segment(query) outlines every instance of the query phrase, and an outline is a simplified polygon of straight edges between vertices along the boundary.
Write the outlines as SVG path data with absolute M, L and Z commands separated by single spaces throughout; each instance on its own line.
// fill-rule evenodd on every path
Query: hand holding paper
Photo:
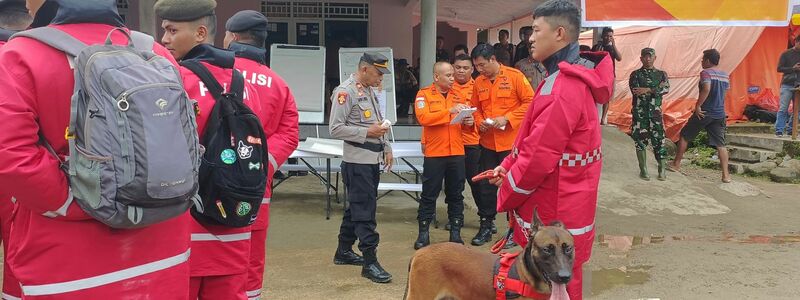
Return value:
M 477 112 L 477 108 L 463 108 L 465 109 L 461 109 L 459 113 L 451 120 L 450 124 L 453 125 L 462 123 L 463 120 L 468 116 L 472 116 L 472 115 L 476 110 Z

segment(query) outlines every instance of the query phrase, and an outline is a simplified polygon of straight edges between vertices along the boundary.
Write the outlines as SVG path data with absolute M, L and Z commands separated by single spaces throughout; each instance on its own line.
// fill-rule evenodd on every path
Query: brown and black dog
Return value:
M 495 299 L 496 295 L 493 282 L 495 263 L 499 256 L 469 248 L 463 245 L 454 243 L 439 243 L 418 250 L 411 259 L 405 300 L 442 300 L 457 299 L 461 300 L 480 299 Z M 521 281 L 535 288 L 538 293 L 551 294 L 551 282 L 564 289 L 566 284 L 571 278 L 574 259 L 574 242 L 572 236 L 558 220 L 545 227 L 535 212 L 534 220 L 527 247 L 520 253 L 515 262 Z

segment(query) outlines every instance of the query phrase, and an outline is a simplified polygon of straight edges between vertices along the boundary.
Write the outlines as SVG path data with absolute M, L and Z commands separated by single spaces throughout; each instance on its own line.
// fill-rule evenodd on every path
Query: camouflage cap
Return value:
M 655 49 L 647 47 L 649 48 L 643 48 L 641 51 L 641 56 L 649 55 L 654 56 L 656 55 Z
M 214 15 L 217 4 L 215 0 L 159 0 L 154 4 L 154 9 L 157 16 L 165 20 L 183 22 L 196 20 L 206 16 Z

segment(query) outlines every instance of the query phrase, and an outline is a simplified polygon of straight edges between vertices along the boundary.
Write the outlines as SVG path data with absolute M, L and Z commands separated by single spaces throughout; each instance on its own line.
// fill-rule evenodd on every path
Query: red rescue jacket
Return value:
M 200 223 L 192 218 L 191 227 L 192 255 L 190 260 L 192 277 L 240 274 L 247 271 L 249 263 L 251 230 L 250 226 L 237 228 L 218 225 Z M 192 49 L 182 60 L 199 60 L 211 73 L 224 88 L 230 88 L 234 62 L 234 56 L 233 52 L 216 48 L 210 45 L 202 44 Z M 215 100 L 198 76 L 185 67 L 181 67 L 180 72 L 189 98 L 197 101 L 199 109 L 197 119 L 198 129 L 201 140 L 210 114 L 215 104 Z M 257 92 L 250 83 L 245 82 L 244 102 L 258 115 L 262 112 Z
M 91 218 L 72 200 L 66 175 L 58 168 L 58 161 L 38 142 L 41 133 L 59 155 L 64 157 L 69 155 L 65 133 L 70 117 L 70 104 L 74 83 L 72 71 L 65 53 L 28 38 L 18 38 L 7 43 L 0 54 L 0 118 L 3 122 L 0 139 L 0 190 L 10 193 L 17 199 L 8 252 L 9 264 L 20 283 L 26 299 L 110 299 L 135 298 L 187 299 L 189 284 L 189 214 L 140 229 L 113 229 Z M 87 44 L 103 43 L 114 25 L 78 23 L 52 26 L 68 33 Z M 98 9 L 77 16 L 101 21 L 115 17 L 91 15 L 103 11 Z M 159 45 L 154 45 L 153 51 L 175 62 L 168 51 Z M 116 32 L 112 36 L 113 44 L 125 44 L 127 40 L 122 33 Z M 86 2 L 64 2 L 61 8 L 68 9 Z
M 539 85 L 535 98 L 522 124 L 511 153 L 501 164 L 508 172 L 505 180 L 499 190 L 497 210 L 509 212 L 516 216 L 514 240 L 523 247 L 527 244 L 524 226 L 529 228 L 534 209 L 537 208 L 542 221 L 547 224 L 554 220 L 562 221 L 575 238 L 576 264 L 585 262 L 589 259 L 593 238 L 598 186 L 602 167 L 601 134 L 596 104 L 607 102 L 611 96 L 614 76 L 611 61 L 607 54 L 593 53 L 588 59 L 579 58 L 576 44 L 563 49 L 545 62 L 550 64 L 548 77 Z
M 270 201 L 272 194 L 271 184 L 273 175 L 288 158 L 297 147 L 299 142 L 299 133 L 298 112 L 294 97 L 285 81 L 281 77 L 268 67 L 260 63 L 264 57 L 263 50 L 252 46 L 236 43 L 232 43 L 229 48 L 235 51 L 237 56 L 234 66 L 245 76 L 245 81 L 251 83 L 258 94 L 261 110 L 259 117 L 263 124 L 265 134 L 268 138 L 267 142 L 269 153 L 269 169 L 268 174 L 269 184 L 257 220 L 252 226 L 254 230 L 266 230 L 269 220 L 269 210 L 265 207 Z

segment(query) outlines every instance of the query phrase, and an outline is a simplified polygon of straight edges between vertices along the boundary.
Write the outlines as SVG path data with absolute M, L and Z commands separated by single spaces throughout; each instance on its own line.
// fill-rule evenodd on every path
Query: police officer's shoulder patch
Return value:
M 347 92 L 343 91 L 342 91 L 338 93 L 337 98 L 337 102 L 341 105 L 343 105 L 347 100 L 349 96 Z

